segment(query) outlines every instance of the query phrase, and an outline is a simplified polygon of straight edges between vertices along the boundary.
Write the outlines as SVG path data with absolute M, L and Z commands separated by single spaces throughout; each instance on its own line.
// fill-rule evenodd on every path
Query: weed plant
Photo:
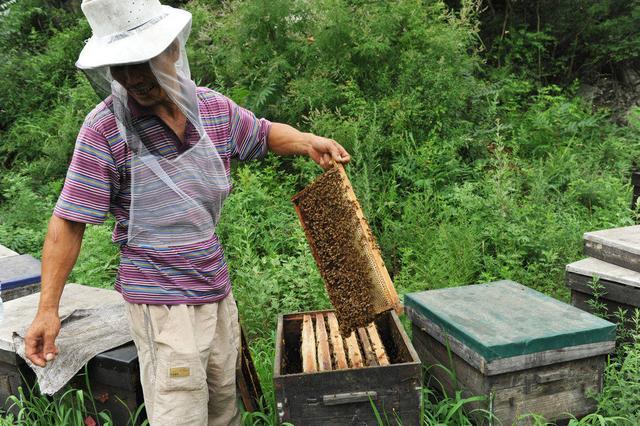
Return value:
M 582 232 L 633 224 L 637 212 L 630 211 L 629 169 L 640 157 L 640 110 L 630 113 L 627 127 L 614 124 L 608 111 L 597 109 L 576 95 L 579 85 L 552 86 L 522 67 L 537 67 L 539 47 L 549 47 L 544 34 L 510 38 L 504 52 L 517 61 L 514 66 L 488 58 L 479 39 L 479 3 L 467 0 L 454 12 L 441 1 L 356 2 L 343 0 L 232 0 L 224 2 L 193 0 L 183 4 L 195 17 L 188 51 L 194 79 L 225 94 L 262 116 L 336 139 L 348 149 L 353 159 L 347 171 L 381 248 L 385 262 L 400 293 L 509 278 L 566 301 L 569 293 L 563 284 L 564 266 L 580 258 Z M 82 117 L 98 102 L 85 78 L 72 65 L 90 31 L 73 2 L 23 0 L 9 4 L 0 17 L 0 170 L 0 243 L 22 253 L 40 254 L 49 215 L 59 194 Z M 323 285 L 289 199 L 320 172 L 308 159 L 269 157 L 261 163 L 233 165 L 234 192 L 226 203 L 218 231 L 224 245 L 242 321 L 248 332 L 269 405 L 272 400 L 271 381 L 275 322 L 279 313 L 329 307 Z M 576 424 L 594 424 L 621 416 L 638 422 L 638 344 L 628 345 L 609 363 L 598 412 Z M 110 241 L 113 219 L 104 226 L 88 226 L 72 281 L 103 287 L 112 286 L 118 258 L 117 249 Z M 441 424 L 449 413 L 464 425 L 467 405 L 461 395 L 425 395 L 425 424 Z M 587 34 L 607 33 L 606 25 L 588 29 Z M 246 416 L 249 422 L 269 422 L 258 416 Z M 607 22 L 617 22 L 612 9 L 607 11 Z M 599 51 L 595 61 L 602 61 L 606 52 Z

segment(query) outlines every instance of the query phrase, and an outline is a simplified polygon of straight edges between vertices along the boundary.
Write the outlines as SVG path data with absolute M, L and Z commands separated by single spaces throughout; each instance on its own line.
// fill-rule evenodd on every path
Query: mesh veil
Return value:
M 230 189 L 230 182 L 220 155 L 205 131 L 198 108 L 196 85 L 191 79 L 185 47 L 191 25 L 187 25 L 169 47 L 161 54 L 144 63 L 102 67 L 84 70 L 94 89 L 114 115 L 120 135 L 132 151 L 131 166 L 131 200 L 128 228 L 128 244 L 148 246 L 176 246 L 200 242 L 212 236 L 219 218 L 222 205 Z M 158 147 L 157 126 L 149 127 L 149 116 L 140 112 L 151 112 L 164 123 L 165 130 L 179 149 L 177 156 L 164 156 L 162 147 Z M 195 143 L 184 145 L 188 133 L 190 142 L 197 139 Z

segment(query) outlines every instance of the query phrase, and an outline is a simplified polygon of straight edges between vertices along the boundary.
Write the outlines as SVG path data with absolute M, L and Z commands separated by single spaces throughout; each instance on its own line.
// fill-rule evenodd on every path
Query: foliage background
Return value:
M 384 260 L 400 293 L 509 278 L 568 302 L 568 293 L 563 284 L 564 265 L 581 257 L 581 236 L 584 231 L 634 224 L 636 213 L 630 210 L 629 172 L 640 153 L 640 113 L 626 102 L 606 109 L 592 97 L 578 96 L 585 86 L 606 78 L 624 83 L 635 71 L 640 50 L 638 31 L 640 3 L 612 0 L 593 2 L 554 1 L 487 3 L 404 0 L 385 2 L 359 0 L 234 0 L 219 2 L 196 0 L 178 3 L 194 14 L 189 50 L 192 73 L 198 83 L 216 89 L 260 115 L 338 140 L 354 157 L 347 171 L 384 254 Z M 84 76 L 74 68 L 74 61 L 90 31 L 76 1 L 21 0 L 10 3 L 0 17 L 0 242 L 18 252 L 39 255 L 50 213 L 61 188 L 77 132 L 85 114 L 98 102 Z M 235 190 L 225 206 L 219 233 L 225 247 L 243 323 L 250 335 L 264 382 L 269 382 L 274 327 L 277 314 L 329 306 L 322 284 L 289 199 L 321 172 L 309 159 L 269 157 L 264 162 L 234 165 Z M 109 240 L 111 222 L 87 230 L 81 255 L 70 281 L 111 288 L 119 253 Z M 638 405 L 621 413 L 639 419 Z M 607 416 L 622 414 L 602 408 Z

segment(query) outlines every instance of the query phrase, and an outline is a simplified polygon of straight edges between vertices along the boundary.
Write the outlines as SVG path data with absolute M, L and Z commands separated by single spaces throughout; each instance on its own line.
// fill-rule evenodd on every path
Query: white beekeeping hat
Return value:
M 191 22 L 191 14 L 186 11 L 163 5 L 157 0 L 83 0 L 81 7 L 91 27 L 93 34 L 81 52 L 76 64 L 79 69 L 90 69 L 108 65 L 127 64 L 144 62 L 162 53 Z

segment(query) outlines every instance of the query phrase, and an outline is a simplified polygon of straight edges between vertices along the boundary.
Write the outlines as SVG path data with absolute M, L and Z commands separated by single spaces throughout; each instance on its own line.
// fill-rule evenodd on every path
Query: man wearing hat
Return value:
M 151 425 L 224 425 L 240 423 L 235 391 L 235 373 L 240 339 L 236 305 L 232 295 L 227 266 L 215 230 L 224 200 L 230 192 L 230 159 L 249 160 L 261 158 L 270 150 L 279 155 L 307 155 L 322 167 L 349 162 L 349 154 L 337 142 L 262 119 L 213 90 L 194 86 L 184 48 L 191 26 L 191 13 L 159 4 L 159 0 L 84 0 L 81 7 L 93 31 L 77 62 L 103 101 L 87 115 L 78 137 L 65 184 L 50 221 L 42 257 L 42 286 L 38 312 L 25 338 L 27 357 L 42 368 L 59 353 L 54 341 L 60 330 L 58 307 L 64 284 L 77 258 L 86 224 L 101 224 L 110 212 L 117 218 L 112 240 L 120 245 L 121 258 L 115 285 L 126 301 L 131 333 L 138 351 L 145 404 Z

